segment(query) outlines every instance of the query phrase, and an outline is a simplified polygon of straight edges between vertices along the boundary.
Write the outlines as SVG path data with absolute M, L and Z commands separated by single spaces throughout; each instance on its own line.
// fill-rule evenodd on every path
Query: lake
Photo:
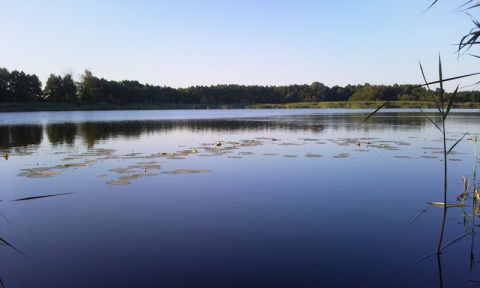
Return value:
M 2 153 L 0 164 L 1 194 L 0 236 L 20 251 L 4 245 L 0 247 L 1 261 L 0 277 L 6 287 L 464 287 L 480 284 L 479 251 L 476 226 L 479 222 L 470 196 L 465 202 L 467 206 L 448 209 L 443 245 L 464 236 L 443 250 L 443 254 L 422 258 L 436 251 L 443 213 L 442 209 L 426 203 L 430 201 L 443 201 L 443 173 L 442 134 L 417 110 L 385 110 L 360 124 L 373 110 L 316 109 L 273 110 L 203 110 L 0 113 L 0 138 Z M 466 133 L 470 133 L 450 153 L 448 163 L 449 202 L 454 202 L 464 188 L 462 176 L 478 186 L 478 180 L 473 180 L 476 163 L 474 136 L 480 126 L 479 111 L 454 110 L 447 120 L 447 144 L 451 146 Z

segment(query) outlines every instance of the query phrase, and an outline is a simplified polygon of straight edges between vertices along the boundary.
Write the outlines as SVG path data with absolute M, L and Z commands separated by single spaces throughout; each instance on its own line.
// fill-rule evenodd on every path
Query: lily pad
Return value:
M 122 180 L 111 180 L 113 181 L 106 182 L 106 184 L 115 185 L 127 185 L 132 183 L 133 182 Z
M 134 172 L 131 167 L 126 167 L 128 168 L 121 168 L 113 169 L 107 170 L 111 172 L 124 173 L 130 173 Z
M 142 177 L 147 177 L 156 176 L 159 174 L 151 173 L 144 173 L 140 174 L 134 174 L 132 175 L 119 177 L 118 179 L 124 181 L 133 180 Z
M 48 178 L 60 174 L 60 172 L 51 170 L 50 168 L 42 167 L 41 168 L 23 169 L 20 171 L 24 171 L 17 175 L 20 176 L 31 178 Z
M 349 158 L 350 156 L 350 154 L 348 153 L 341 153 L 333 157 L 336 158 Z
M 166 171 L 162 172 L 162 174 L 176 174 L 193 173 L 204 173 L 211 172 L 211 170 L 193 169 L 176 169 L 178 170 Z
M 305 157 L 312 158 L 319 158 L 323 157 L 323 156 L 319 154 L 307 153 L 309 154 L 305 155 Z
M 284 155 L 285 158 L 295 158 L 299 156 L 296 155 Z

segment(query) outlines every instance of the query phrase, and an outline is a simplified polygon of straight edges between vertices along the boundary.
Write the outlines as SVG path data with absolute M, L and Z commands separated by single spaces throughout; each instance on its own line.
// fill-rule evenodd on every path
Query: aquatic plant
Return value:
M 453 78 L 443 79 L 442 65 L 440 55 L 439 58 L 439 81 L 429 82 L 428 83 L 422 66 L 420 62 L 420 68 L 425 84 L 419 86 L 426 86 L 430 91 L 430 85 L 439 84 L 440 88 L 436 90 L 437 97 L 432 93 L 432 99 L 435 104 L 436 110 L 438 111 L 435 119 L 431 117 L 420 108 L 419 108 L 422 113 L 440 132 L 442 136 L 443 149 L 442 149 L 444 169 L 443 177 L 444 181 L 443 186 L 443 202 L 429 202 L 429 204 L 443 207 L 443 215 L 440 235 L 436 252 L 437 254 L 441 254 L 443 235 L 444 237 L 446 215 L 447 213 L 447 208 L 452 207 L 458 207 L 464 204 L 452 203 L 447 203 L 448 173 L 448 156 L 454 148 L 468 133 L 466 133 L 451 146 L 447 150 L 446 121 L 457 96 L 459 87 L 457 86 L 455 90 L 448 100 L 445 96 L 444 82 L 470 76 L 472 75 L 465 75 Z M 361 123 L 366 121 L 389 103 L 391 98 L 365 118 Z M 436 119 L 440 119 L 440 121 L 435 121 Z

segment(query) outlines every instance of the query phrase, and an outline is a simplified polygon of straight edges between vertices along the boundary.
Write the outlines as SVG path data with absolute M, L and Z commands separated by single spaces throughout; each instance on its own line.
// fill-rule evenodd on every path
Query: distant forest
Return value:
M 51 74 L 42 90 L 42 83 L 35 74 L 31 75 L 15 70 L 10 72 L 5 68 L 0 68 L 0 103 L 33 103 L 31 102 L 87 104 L 105 103 L 115 105 L 121 105 L 137 103 L 150 104 L 210 104 L 215 105 L 248 104 L 279 104 L 305 102 L 367 101 L 381 101 L 385 100 L 402 101 L 431 101 L 439 93 L 417 85 L 405 84 L 388 86 L 384 85 L 371 85 L 367 83 L 363 85 L 348 85 L 344 87 L 337 86 L 329 87 L 319 82 L 314 82 L 309 85 L 267 86 L 250 85 L 246 86 L 232 84 L 228 85 L 196 86 L 175 89 L 170 87 L 142 84 L 137 81 L 125 80 L 119 82 L 96 77 L 89 70 L 85 70 L 79 81 L 75 81 L 70 73 L 63 76 Z M 480 91 L 461 91 L 455 102 L 480 102 Z M 450 94 L 446 93 L 447 101 Z

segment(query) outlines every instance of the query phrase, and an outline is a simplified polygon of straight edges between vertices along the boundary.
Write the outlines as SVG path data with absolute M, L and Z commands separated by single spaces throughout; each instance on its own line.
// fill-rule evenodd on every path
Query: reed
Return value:
M 429 202 L 429 204 L 443 207 L 443 214 L 440 234 L 436 252 L 437 254 L 441 253 L 443 237 L 445 230 L 445 225 L 447 210 L 450 207 L 454 207 L 463 206 L 463 204 L 451 203 L 447 203 L 448 177 L 448 155 L 454 148 L 468 133 L 466 133 L 450 147 L 447 147 L 446 127 L 445 123 L 457 97 L 459 87 L 457 87 L 449 99 L 446 99 L 444 91 L 444 82 L 470 76 L 472 75 L 465 75 L 458 77 L 444 79 L 443 76 L 441 59 L 439 55 L 439 81 L 428 82 L 425 75 L 422 65 L 419 63 L 421 72 L 425 82 L 426 83 L 420 86 L 426 86 L 430 91 L 430 85 L 435 84 L 439 84 L 440 88 L 436 90 L 438 98 L 432 95 L 432 99 L 435 109 L 439 112 L 436 112 L 435 119 L 431 117 L 420 108 L 419 108 L 422 113 L 440 132 L 442 136 L 443 150 L 443 189 L 443 202 Z M 366 121 L 380 110 L 388 105 L 392 99 L 384 102 L 384 103 L 364 119 L 362 123 Z
M 446 128 L 445 124 L 448 116 L 455 100 L 458 94 L 458 85 L 450 98 L 446 107 L 445 108 L 446 99 L 444 98 L 443 77 L 441 61 L 439 56 L 439 81 L 440 89 L 436 91 L 438 91 L 440 101 L 438 103 L 436 99 L 432 94 L 433 99 L 435 102 L 437 110 L 441 120 L 439 124 L 437 123 L 431 118 L 421 109 L 420 110 L 427 119 L 440 131 L 442 135 L 443 149 L 444 178 L 443 201 L 443 213 L 441 229 L 437 249 L 437 254 L 441 254 L 441 246 L 444 234 L 446 217 L 448 205 L 447 203 L 448 177 L 448 155 L 453 149 L 467 134 L 466 133 L 459 139 L 447 150 L 447 145 Z M 422 65 L 420 63 L 420 68 L 427 87 L 429 89 L 430 89 L 424 73 Z

